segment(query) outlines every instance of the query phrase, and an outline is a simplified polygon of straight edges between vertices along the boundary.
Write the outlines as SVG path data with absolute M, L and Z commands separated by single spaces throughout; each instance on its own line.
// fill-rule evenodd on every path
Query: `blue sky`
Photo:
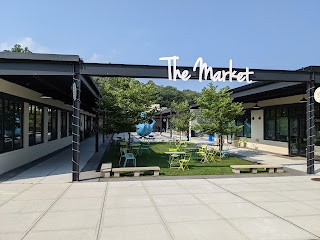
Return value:
M 30 48 L 34 52 L 73 54 L 79 55 L 86 61 L 137 64 L 165 65 L 164 61 L 158 61 L 159 57 L 176 55 L 180 57 L 178 64 L 192 66 L 198 57 L 202 57 L 210 66 L 221 67 L 228 67 L 228 60 L 232 58 L 234 67 L 243 67 L 269 69 L 285 69 L 292 70 L 311 65 L 320 65 L 320 20 L 318 13 L 320 6 L 320 1 L 316 0 L 270 0 L 266 1 L 242 0 L 217 1 L 209 0 L 164 0 L 160 1 L 142 0 L 111 0 L 107 1 L 97 0 L 86 1 L 72 0 L 65 1 L 61 0 L 49 1 L 33 0 L 27 1 L 1 0 L 0 27 L 0 50 L 11 48 L 15 43 L 19 43 Z M 156 80 L 157 84 L 176 86 L 179 89 L 189 89 L 200 91 L 207 84 L 190 80 L 186 82 L 174 82 L 166 80 Z M 231 87 L 241 86 L 241 83 L 231 83 Z

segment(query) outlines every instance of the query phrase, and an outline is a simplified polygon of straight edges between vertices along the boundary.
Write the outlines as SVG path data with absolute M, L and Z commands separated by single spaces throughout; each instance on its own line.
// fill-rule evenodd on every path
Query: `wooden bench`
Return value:
M 240 170 L 243 169 L 250 169 L 251 173 L 257 173 L 258 168 L 263 168 L 267 170 L 269 174 L 270 173 L 274 173 L 276 171 L 278 173 L 282 173 L 284 172 L 283 167 L 282 165 L 264 165 L 260 164 L 262 165 L 230 165 L 230 166 L 232 169 L 233 173 L 238 174 L 240 174 Z
M 112 167 L 112 163 L 108 162 L 109 163 L 103 163 L 101 166 L 100 173 L 101 171 L 101 177 L 105 177 L 109 178 L 111 173 Z
M 134 177 L 138 177 L 140 176 L 140 172 L 147 171 L 154 171 L 154 176 L 159 176 L 160 168 L 159 166 L 153 166 L 149 167 L 135 167 L 117 168 L 113 168 L 112 171 L 114 173 L 114 177 L 120 177 L 120 173 L 123 172 L 132 172 L 134 173 Z

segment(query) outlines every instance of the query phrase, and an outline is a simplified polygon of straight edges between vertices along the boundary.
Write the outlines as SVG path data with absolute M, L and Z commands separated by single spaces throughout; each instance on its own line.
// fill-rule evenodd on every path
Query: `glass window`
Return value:
M 51 141 L 57 139 L 57 110 L 49 108 L 48 109 L 48 141 Z
M 275 108 L 271 109 L 265 109 L 264 111 L 265 115 L 264 120 L 264 139 L 267 140 L 271 140 L 282 141 L 287 142 L 288 140 L 289 120 L 288 122 L 288 108 Z M 295 113 L 297 109 L 292 109 L 293 111 L 290 110 L 290 114 Z
M 275 117 L 275 109 L 265 109 L 264 112 L 265 113 L 264 120 L 264 139 L 267 140 L 275 140 L 275 122 L 276 124 Z
M 4 99 L 0 99 L 0 152 L 6 152 L 21 148 L 23 147 L 22 128 L 22 103 L 17 101 Z
M 241 116 L 239 116 L 236 120 L 236 125 L 239 126 L 243 126 L 241 130 L 237 133 L 238 137 L 246 137 L 251 138 L 251 112 L 249 111 L 247 112 Z
M 3 152 L 4 145 L 3 132 L 3 112 L 4 108 L 3 106 L 4 102 L 3 104 L 3 99 L 0 98 L 0 153 Z
M 14 149 L 19 149 L 23 147 L 22 129 L 23 119 L 23 113 L 22 108 L 23 110 L 22 102 L 15 102 L 15 134 L 14 145 Z
M 31 146 L 35 145 L 35 116 L 34 118 L 35 114 L 35 105 L 29 105 L 29 146 Z
M 35 118 L 36 122 L 35 126 L 36 134 L 36 138 L 35 140 L 36 144 L 44 143 L 43 142 L 43 108 L 38 106 L 36 106 L 35 113 Z
M 287 108 L 280 108 L 276 110 L 276 140 L 281 141 L 288 141 L 288 112 Z
M 30 105 L 29 108 L 29 146 L 32 146 L 38 144 L 43 143 L 43 108 L 35 105 Z
M 65 111 L 61 110 L 61 138 L 67 137 L 67 111 Z

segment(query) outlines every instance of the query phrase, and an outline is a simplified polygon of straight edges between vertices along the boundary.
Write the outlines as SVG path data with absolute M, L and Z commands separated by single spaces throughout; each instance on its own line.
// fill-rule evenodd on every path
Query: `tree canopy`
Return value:
M 104 130 L 109 133 L 126 132 L 136 131 L 135 130 L 136 125 L 142 121 L 141 112 L 145 112 L 150 110 L 149 108 L 152 103 L 154 103 L 156 96 L 156 89 L 154 83 L 149 81 L 149 82 L 145 84 L 137 80 L 131 78 L 115 77 L 106 77 L 104 78 L 100 77 L 95 79 L 100 89 L 102 96 L 98 103 L 100 112 L 107 115 L 107 122 L 105 127 L 104 125 Z M 147 119 L 153 115 L 153 111 L 147 114 Z
M 171 118 L 171 122 L 173 126 L 173 128 L 180 132 L 180 140 L 181 138 L 181 133 L 186 131 L 189 129 L 189 125 L 190 121 L 194 119 L 195 117 L 194 113 L 190 112 L 189 104 L 188 101 L 184 101 L 179 103 L 175 102 L 172 103 L 172 107 L 175 111 L 176 113 L 172 119 Z
M 217 132 L 220 136 L 221 149 L 222 147 L 222 135 L 232 135 L 237 133 L 243 126 L 235 126 L 235 119 L 239 116 L 243 114 L 243 110 L 242 103 L 234 102 L 231 97 L 232 92 L 230 91 L 228 87 L 223 88 L 218 91 L 216 86 L 211 83 L 208 88 L 203 88 L 201 95 L 197 100 L 197 104 L 201 105 L 200 106 L 200 113 L 199 117 L 201 121 L 199 121 L 197 128 L 203 131 L 208 134 L 212 135 Z
M 13 48 L 10 49 L 12 50 L 3 50 L 3 52 L 17 52 L 28 53 L 32 53 L 29 49 L 28 47 L 24 47 L 24 48 L 19 44 L 15 44 Z
M 190 102 L 195 100 L 196 98 L 200 96 L 200 93 L 190 90 L 185 90 L 181 91 L 179 90 L 175 87 L 171 86 L 167 86 L 165 87 L 161 85 L 156 85 L 157 91 L 157 101 L 155 101 L 161 105 L 159 106 L 168 107 L 168 108 L 172 107 L 172 103 L 174 102 L 178 103 L 186 101 Z

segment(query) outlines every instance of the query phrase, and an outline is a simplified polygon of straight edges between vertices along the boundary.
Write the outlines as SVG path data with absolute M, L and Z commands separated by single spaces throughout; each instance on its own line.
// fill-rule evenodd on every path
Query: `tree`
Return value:
M 186 132 L 189 128 L 189 125 L 190 121 L 194 119 L 195 117 L 194 113 L 190 112 L 188 101 L 183 101 L 185 102 L 178 103 L 174 102 L 172 103 L 172 107 L 175 111 L 176 113 L 172 119 L 171 118 L 171 122 L 173 126 L 173 128 L 180 132 L 180 141 L 181 139 L 182 132 Z
M 190 102 L 195 100 L 198 96 L 199 98 L 200 93 L 190 90 L 185 90 L 181 91 L 177 89 L 178 88 L 171 86 L 167 86 L 165 87 L 161 85 L 160 86 L 156 86 L 157 88 L 157 103 L 159 103 L 161 107 L 162 106 L 170 108 L 172 103 L 174 102 L 178 103 L 186 101 Z
M 107 121 L 104 127 L 104 132 L 111 133 L 130 132 L 135 131 L 137 124 L 146 120 L 141 118 L 141 112 L 146 112 L 150 110 L 149 107 L 154 102 L 156 95 L 155 85 L 151 82 L 144 84 L 137 80 L 131 78 L 115 77 L 108 77 L 104 78 L 95 78 L 102 94 L 102 96 L 98 103 L 100 112 L 107 115 Z M 153 111 L 147 114 L 147 119 L 153 115 Z
M 219 133 L 219 147 L 221 152 L 223 146 L 222 135 L 231 135 L 236 134 L 240 129 L 241 131 L 242 126 L 235 126 L 235 119 L 239 116 L 243 114 L 243 110 L 242 103 L 234 102 L 231 97 L 232 92 L 230 91 L 228 86 L 217 91 L 217 87 L 210 83 L 209 87 L 202 90 L 201 95 L 197 100 L 197 102 L 200 106 L 200 113 L 199 117 L 201 121 L 200 121 L 196 128 L 203 131 L 208 134 L 212 135 L 215 133 Z
M 13 48 L 10 50 L 5 50 L 2 52 L 17 52 L 28 53 L 32 53 L 29 49 L 28 47 L 22 48 L 22 46 L 18 44 L 15 44 Z

